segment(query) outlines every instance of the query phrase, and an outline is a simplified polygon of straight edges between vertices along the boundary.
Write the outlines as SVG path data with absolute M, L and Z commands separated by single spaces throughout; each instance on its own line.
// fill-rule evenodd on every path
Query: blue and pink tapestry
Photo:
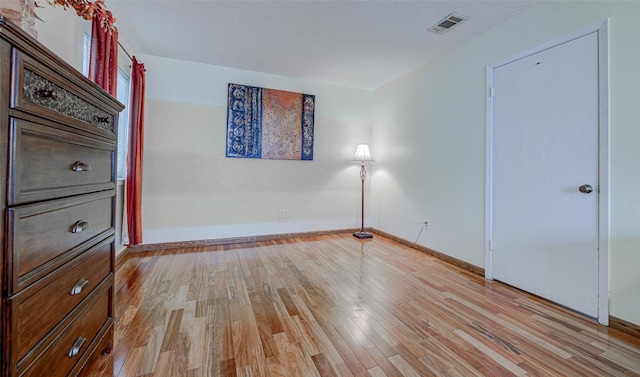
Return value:
M 228 90 L 226 157 L 268 159 L 303 160 L 313 160 L 314 126 L 315 96 L 306 94 L 229 83 Z

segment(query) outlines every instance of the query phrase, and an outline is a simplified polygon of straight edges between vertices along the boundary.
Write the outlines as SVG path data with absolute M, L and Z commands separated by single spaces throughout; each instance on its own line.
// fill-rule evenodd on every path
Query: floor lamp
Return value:
M 371 233 L 365 231 L 364 226 L 364 185 L 366 174 L 365 162 L 375 162 L 371 155 L 370 149 L 368 144 L 359 144 L 356 149 L 356 151 L 352 161 L 360 161 L 361 163 L 360 175 L 361 181 L 361 227 L 360 231 L 353 233 L 353 236 L 359 239 L 364 239 L 373 238 Z

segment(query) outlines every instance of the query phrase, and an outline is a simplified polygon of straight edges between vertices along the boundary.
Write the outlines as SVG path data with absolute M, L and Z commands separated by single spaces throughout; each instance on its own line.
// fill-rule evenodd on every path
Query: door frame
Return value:
M 610 206 L 609 189 L 610 176 L 609 169 L 609 54 L 608 19 L 601 23 L 596 24 L 527 50 L 487 66 L 486 71 L 486 150 L 485 165 L 486 169 L 485 227 L 485 278 L 493 281 L 493 248 L 492 244 L 493 226 L 493 205 L 492 201 L 493 183 L 493 70 L 501 66 L 562 44 L 595 32 L 598 33 L 598 54 L 599 64 L 598 71 L 599 99 L 598 132 L 599 136 L 598 145 L 598 179 L 597 186 L 599 190 L 598 201 L 598 311 L 597 321 L 604 325 L 609 325 L 609 210 Z

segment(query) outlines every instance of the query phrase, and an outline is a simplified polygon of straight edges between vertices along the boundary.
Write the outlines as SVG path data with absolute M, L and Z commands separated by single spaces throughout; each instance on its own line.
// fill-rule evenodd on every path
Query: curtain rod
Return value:
M 122 50 L 127 55 L 132 62 L 133 60 L 132 56 L 127 52 L 127 51 L 122 44 L 118 41 L 118 45 Z

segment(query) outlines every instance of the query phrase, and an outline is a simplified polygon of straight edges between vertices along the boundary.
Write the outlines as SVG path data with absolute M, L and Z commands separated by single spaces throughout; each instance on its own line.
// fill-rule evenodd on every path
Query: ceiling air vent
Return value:
M 449 30 L 460 23 L 468 19 L 469 18 L 456 13 L 452 13 L 442 20 L 436 25 L 428 29 L 430 31 L 438 34 L 442 34 Z

